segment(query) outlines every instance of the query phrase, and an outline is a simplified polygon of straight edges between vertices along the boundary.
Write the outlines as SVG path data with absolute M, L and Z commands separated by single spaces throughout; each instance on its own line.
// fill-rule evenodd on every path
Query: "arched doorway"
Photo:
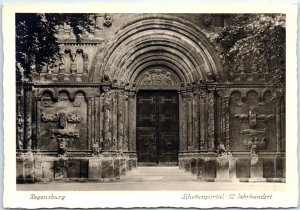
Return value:
M 214 49 L 208 39 L 198 27 L 185 20 L 169 15 L 162 15 L 142 14 L 123 26 L 107 44 L 104 48 L 100 49 L 89 79 L 94 82 L 101 82 L 102 90 L 100 102 L 103 102 L 104 111 L 103 118 L 103 138 L 103 151 L 121 151 L 134 159 L 140 158 L 141 162 L 160 163 L 176 163 L 176 161 L 183 162 L 184 158 L 201 152 L 214 151 L 215 141 L 215 109 L 216 101 L 215 86 L 217 81 L 223 78 L 221 66 Z M 139 111 L 147 108 L 140 107 L 141 97 L 156 97 L 155 104 L 162 97 L 176 97 L 177 105 L 176 120 L 169 125 L 175 125 L 177 129 L 176 144 L 169 143 L 161 137 L 159 117 L 160 112 L 144 117 L 152 119 L 156 124 L 139 124 L 140 115 Z M 151 140 L 147 140 L 148 149 L 140 150 L 143 145 L 139 145 L 143 134 L 150 136 L 155 143 L 154 147 L 150 149 Z M 161 155 L 173 150 L 166 145 L 175 145 L 173 155 Z M 160 104 L 156 104 L 154 109 L 159 109 Z M 144 152 L 144 157 L 140 154 Z M 164 146 L 159 145 L 163 142 Z M 178 156 L 174 155 L 179 152 Z

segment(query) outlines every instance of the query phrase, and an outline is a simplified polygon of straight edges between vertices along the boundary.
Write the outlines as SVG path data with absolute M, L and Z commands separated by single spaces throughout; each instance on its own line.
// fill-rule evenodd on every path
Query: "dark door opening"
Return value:
M 178 165 L 179 136 L 179 116 L 178 93 L 175 91 L 139 91 L 137 98 L 137 147 L 138 161 L 140 165 Z

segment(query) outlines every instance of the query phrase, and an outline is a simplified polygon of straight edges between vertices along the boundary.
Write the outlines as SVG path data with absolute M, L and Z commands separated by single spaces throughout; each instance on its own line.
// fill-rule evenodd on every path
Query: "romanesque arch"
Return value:
M 120 83 L 127 83 L 131 86 L 135 81 L 139 73 L 154 66 L 160 66 L 172 69 L 177 76 L 181 79 L 181 82 L 184 86 L 194 84 L 205 83 L 208 76 L 220 79 L 223 78 L 222 69 L 218 58 L 216 52 L 206 36 L 198 27 L 187 21 L 173 16 L 163 15 L 143 15 L 123 25 L 113 38 L 108 41 L 104 48 L 99 49 L 97 57 L 97 63 L 91 71 L 90 78 L 91 81 L 101 81 L 106 74 L 112 79 L 110 80 Z

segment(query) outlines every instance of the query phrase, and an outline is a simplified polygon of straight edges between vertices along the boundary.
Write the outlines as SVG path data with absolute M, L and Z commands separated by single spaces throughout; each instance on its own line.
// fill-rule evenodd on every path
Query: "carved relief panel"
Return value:
M 56 99 L 53 98 L 51 94 L 46 92 L 42 96 L 40 101 L 38 101 L 37 124 L 37 148 L 43 150 L 59 150 L 59 152 L 64 154 L 68 151 L 77 150 L 88 150 L 87 125 L 87 103 L 86 98 L 83 92 L 77 92 L 74 97 L 74 99 L 71 99 L 69 93 L 65 91 L 61 91 Z
M 229 113 L 230 131 L 230 150 L 237 151 L 249 151 L 254 147 L 260 150 L 270 150 L 268 151 L 276 150 L 276 128 L 275 109 L 274 102 L 270 101 L 271 96 L 267 91 L 261 98 L 256 91 L 248 91 L 246 95 L 242 96 L 240 92 L 235 92 L 231 95 L 229 105 L 230 115 Z

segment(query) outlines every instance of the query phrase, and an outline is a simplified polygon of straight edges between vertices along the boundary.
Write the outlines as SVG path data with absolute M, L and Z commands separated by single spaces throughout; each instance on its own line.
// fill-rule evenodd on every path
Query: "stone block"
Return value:
M 274 159 L 264 159 L 263 162 L 263 177 L 266 178 L 274 178 L 275 176 L 275 170 Z
M 16 178 L 19 179 L 23 179 L 24 177 L 24 172 L 23 161 L 19 160 L 21 161 L 18 160 L 16 163 Z
M 216 164 L 215 160 L 207 160 L 209 161 L 204 162 L 204 178 L 215 178 L 216 176 Z
M 285 177 L 284 174 L 285 169 L 284 166 L 285 159 L 281 158 L 282 157 L 277 157 L 276 160 L 275 176 L 277 178 L 283 178 Z
M 239 178 L 250 178 L 250 160 L 248 159 L 239 159 L 236 164 L 236 177 Z
M 263 178 L 263 161 L 261 159 L 257 159 L 259 160 L 254 164 L 252 162 L 250 169 L 250 175 L 251 179 L 253 178 L 257 179 L 258 178 Z
M 101 178 L 101 174 L 102 168 L 101 159 L 99 158 L 100 159 L 96 158 L 98 159 L 91 159 L 89 160 L 88 169 L 88 178 L 91 179 L 97 179 Z
M 204 172 L 205 168 L 204 161 L 202 158 L 198 158 L 197 163 L 198 167 L 197 165 L 198 171 L 197 178 L 201 180 L 204 178 Z
M 67 178 L 68 174 L 68 169 L 67 171 L 68 165 L 68 161 L 64 159 L 59 159 L 61 160 L 54 161 L 54 164 L 55 168 L 54 173 L 55 179 L 58 179 Z
M 184 165 L 185 171 L 190 172 L 191 170 L 191 159 L 190 158 L 186 158 L 185 160 L 184 158 Z
M 112 158 L 103 158 L 102 163 L 101 179 L 102 178 L 112 178 L 114 177 L 114 173 L 113 160 Z
M 132 161 L 129 157 L 127 160 L 126 158 L 126 170 L 129 171 L 132 169 Z
M 194 174 L 198 174 L 198 168 L 197 159 L 196 158 L 192 158 L 191 161 L 191 173 Z
M 233 179 L 236 179 L 236 161 L 229 161 L 229 177 Z
M 52 161 L 44 161 L 42 164 L 42 174 L 43 174 L 42 176 L 43 178 L 52 179 L 54 178 L 54 162 Z
M 121 158 L 120 161 L 120 175 L 125 175 L 126 173 L 126 165 L 125 158 Z
M 80 160 L 68 160 L 67 176 L 69 178 L 80 178 Z
M 34 162 L 34 176 L 36 180 L 38 178 L 39 179 L 43 177 L 42 166 L 42 161 L 36 160 Z
M 113 163 L 114 177 L 120 177 L 120 159 L 116 158 L 117 159 L 114 159 Z
M 227 159 L 221 158 L 223 157 L 218 157 L 216 163 L 216 177 L 219 179 L 228 179 L 229 177 L 229 160 Z
M 179 169 L 182 169 L 183 171 L 184 167 L 184 162 L 182 158 L 180 158 L 179 161 Z
M 132 158 L 132 168 L 137 168 L 137 158 Z
M 80 160 L 80 178 L 88 178 L 88 162 L 90 162 L 86 159 L 82 159 L 84 160 Z

